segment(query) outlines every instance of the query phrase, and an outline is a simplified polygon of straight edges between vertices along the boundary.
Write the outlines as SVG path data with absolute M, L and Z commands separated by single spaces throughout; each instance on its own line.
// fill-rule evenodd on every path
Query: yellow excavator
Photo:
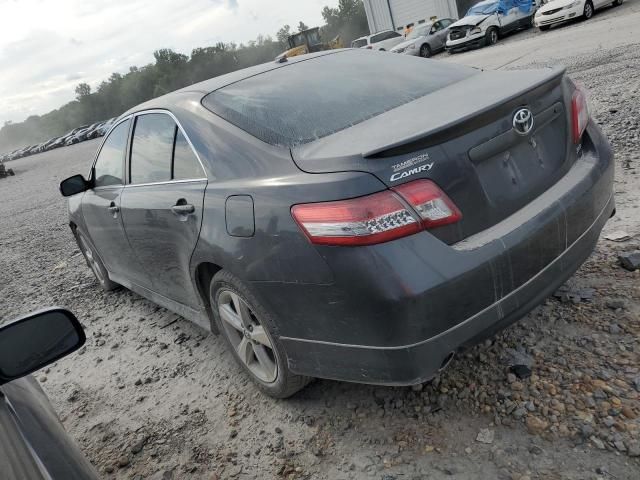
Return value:
M 290 35 L 288 38 L 289 49 L 276 57 L 276 61 L 286 61 L 287 58 L 320 51 L 334 49 L 345 48 L 339 35 L 329 42 L 323 42 L 320 34 L 319 27 L 315 27 Z

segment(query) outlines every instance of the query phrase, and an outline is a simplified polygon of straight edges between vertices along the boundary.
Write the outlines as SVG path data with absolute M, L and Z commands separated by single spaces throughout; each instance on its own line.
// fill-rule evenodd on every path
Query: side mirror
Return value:
M 78 174 L 68 178 L 64 180 L 60 183 L 60 191 L 63 196 L 68 197 L 80 193 L 84 192 L 90 188 L 90 184 L 82 175 Z
M 4 384 L 25 376 L 54 362 L 80 348 L 86 342 L 86 336 L 80 323 L 72 313 L 64 309 L 54 308 L 36 312 L 0 327 L 0 385 Z

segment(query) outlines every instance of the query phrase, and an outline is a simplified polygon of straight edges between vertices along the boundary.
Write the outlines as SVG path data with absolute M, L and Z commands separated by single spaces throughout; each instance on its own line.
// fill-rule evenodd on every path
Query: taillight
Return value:
M 418 180 L 398 186 L 392 189 L 399 194 L 417 211 L 421 218 L 424 228 L 432 228 L 456 222 L 461 220 L 462 216 L 461 212 L 446 194 L 433 182 L 425 179 L 426 180 Z
M 572 118 L 573 140 L 576 145 L 580 142 L 582 135 L 588 124 L 590 118 L 587 100 L 585 91 L 579 87 L 575 88 L 572 98 Z
M 292 209 L 292 215 L 312 243 L 323 245 L 368 245 L 381 243 L 416 233 L 426 228 L 431 228 L 455 222 L 461 219 L 461 213 L 449 198 L 430 180 L 418 180 L 397 187 L 393 189 L 353 199 L 328 202 L 295 205 Z M 402 200 L 406 201 L 413 209 L 405 205 Z
M 372 46 L 371 45 L 367 45 L 366 48 L 367 49 L 372 49 Z

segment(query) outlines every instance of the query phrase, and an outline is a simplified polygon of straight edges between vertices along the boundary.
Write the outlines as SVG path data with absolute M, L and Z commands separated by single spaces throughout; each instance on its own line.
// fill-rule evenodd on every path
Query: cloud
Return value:
M 5 120 L 20 121 L 32 114 L 42 114 L 59 107 L 75 97 L 74 88 L 81 81 L 89 83 L 94 89 L 113 72 L 126 73 L 130 66 L 143 66 L 153 61 L 153 51 L 159 48 L 170 48 L 189 55 L 193 48 L 212 45 L 219 41 L 241 43 L 254 39 L 260 34 L 273 36 L 283 24 L 296 25 L 301 19 L 308 25 L 318 25 L 322 23 L 321 10 L 324 5 L 336 6 L 338 0 L 306 0 L 302 3 L 288 0 L 235 0 L 129 0 L 125 2 L 110 2 L 102 0 L 61 0 L 57 1 L 29 0 L 12 1 L 0 0 L 3 24 L 0 30 L 0 126 Z

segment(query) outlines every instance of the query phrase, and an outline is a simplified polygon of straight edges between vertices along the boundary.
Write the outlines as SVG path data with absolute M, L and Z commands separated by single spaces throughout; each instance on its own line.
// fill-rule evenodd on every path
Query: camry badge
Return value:
M 516 133 L 523 136 L 529 134 L 533 128 L 534 124 L 534 118 L 532 112 L 527 108 L 521 108 L 514 114 L 513 121 L 513 127 Z

